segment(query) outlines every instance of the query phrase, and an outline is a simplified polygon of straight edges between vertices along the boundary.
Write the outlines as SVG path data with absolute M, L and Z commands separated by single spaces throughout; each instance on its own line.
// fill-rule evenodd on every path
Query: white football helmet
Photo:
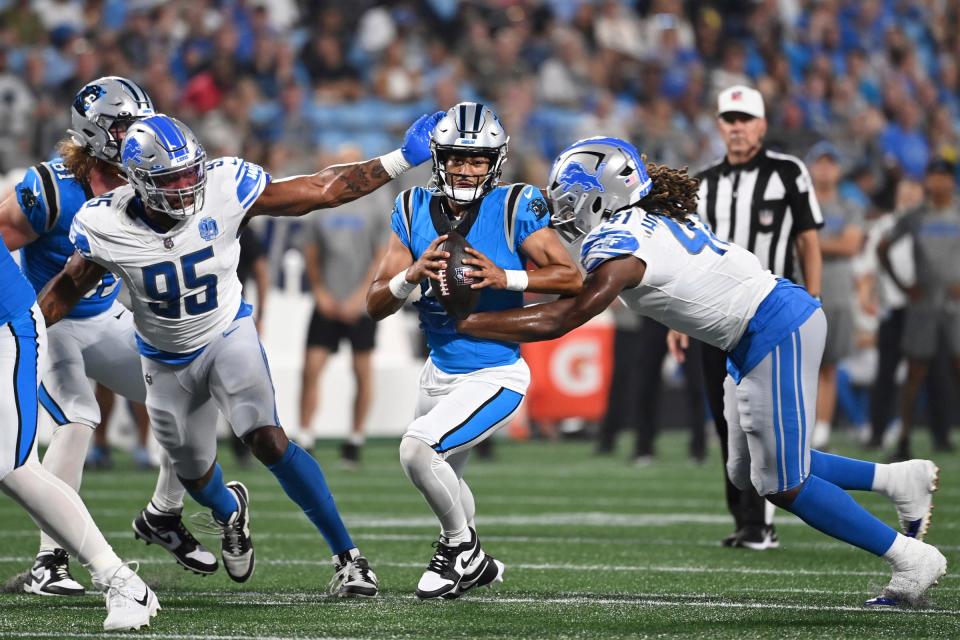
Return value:
M 448 197 L 457 202 L 466 204 L 476 201 L 495 187 L 500 177 L 509 139 L 495 113 L 483 104 L 470 102 L 461 102 L 448 110 L 431 133 L 430 148 L 433 159 L 434 179 L 437 186 Z M 464 174 L 454 174 L 447 171 L 446 162 L 451 155 L 483 156 L 489 159 L 489 169 L 481 178 L 476 186 L 467 188 L 455 186 L 456 179 Z
M 148 207 L 162 212 L 175 219 L 183 219 L 195 214 L 203 206 L 206 182 L 206 154 L 201 144 L 189 128 L 180 121 L 160 113 L 137 121 L 127 130 L 121 151 L 122 168 L 134 189 Z
M 88 83 L 76 94 L 71 109 L 71 126 L 67 131 L 75 142 L 91 155 L 115 165 L 120 165 L 120 146 L 126 131 L 136 120 L 154 114 L 153 103 L 145 91 L 132 80 L 116 76 L 106 76 Z
M 636 204 L 651 190 L 652 182 L 639 153 L 633 145 L 621 139 L 604 137 L 594 137 L 577 141 L 562 152 L 554 162 L 545 192 L 552 207 L 551 224 L 568 242 L 572 242 L 598 225 L 614 212 Z

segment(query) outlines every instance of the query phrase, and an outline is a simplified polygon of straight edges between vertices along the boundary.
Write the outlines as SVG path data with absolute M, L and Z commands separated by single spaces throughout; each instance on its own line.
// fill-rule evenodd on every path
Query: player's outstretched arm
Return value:
M 9 251 L 15 251 L 31 243 L 39 237 L 20 207 L 15 192 L 10 192 L 0 204 L 0 234 L 3 238 L 4 243 Z
M 378 158 L 365 161 L 328 167 L 313 175 L 297 176 L 273 181 L 263 191 L 247 214 L 247 219 L 259 215 L 286 216 L 301 216 L 318 209 L 333 208 L 369 194 L 412 167 L 420 164 L 430 157 L 429 143 L 432 130 L 445 112 L 437 112 L 431 115 L 423 115 L 407 129 L 401 148 Z
M 475 313 L 457 323 L 458 331 L 477 337 L 512 342 L 530 342 L 554 339 L 585 323 L 606 309 L 624 289 L 635 287 L 642 281 L 645 265 L 641 260 L 631 255 L 626 255 L 604 262 L 587 277 L 580 292 L 576 297 L 562 298 L 554 302 L 505 311 Z
M 67 315 L 86 293 L 96 286 L 104 276 L 107 270 L 101 266 L 83 257 L 79 252 L 75 252 L 68 261 L 60 273 L 50 280 L 38 296 L 38 303 L 43 314 L 47 326 L 51 326 Z
M 386 252 L 381 260 L 366 298 L 367 313 L 375 320 L 381 320 L 399 310 L 409 296 L 424 278 L 439 280 L 438 271 L 445 268 L 445 260 L 450 256 L 449 252 L 438 250 L 439 245 L 448 237 L 442 234 L 430 244 L 417 261 L 413 261 L 410 251 L 396 234 L 391 234 Z

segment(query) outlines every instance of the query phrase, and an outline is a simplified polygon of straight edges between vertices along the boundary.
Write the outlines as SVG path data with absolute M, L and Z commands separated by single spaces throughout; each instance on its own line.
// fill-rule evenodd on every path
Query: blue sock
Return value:
M 305 514 L 323 535 L 334 554 L 339 554 L 351 549 L 355 546 L 342 520 L 318 462 L 308 453 L 291 441 L 284 455 L 278 462 L 267 467 L 275 475 L 281 486 L 290 498 L 301 507 Z
M 192 490 L 188 488 L 187 491 L 196 502 L 211 509 L 215 518 L 219 521 L 225 523 L 238 508 L 236 497 L 226 486 L 223 480 L 222 468 L 215 462 L 213 474 L 207 484 L 201 490 Z
M 868 491 L 872 490 L 875 471 L 875 463 L 839 456 L 814 450 L 811 450 L 811 463 L 810 474 L 827 481 L 845 490 L 855 490 Z
M 868 512 L 839 487 L 819 477 L 811 475 L 788 510 L 819 531 L 880 556 L 889 550 L 898 533 Z

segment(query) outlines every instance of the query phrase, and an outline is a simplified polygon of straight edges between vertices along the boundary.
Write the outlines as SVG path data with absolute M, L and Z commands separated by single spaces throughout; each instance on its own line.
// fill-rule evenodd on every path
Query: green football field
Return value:
M 146 547 L 133 538 L 129 523 L 152 493 L 154 474 L 133 471 L 125 458 L 110 472 L 88 473 L 81 491 L 95 518 L 122 557 L 140 561 L 140 574 L 157 590 L 163 609 L 140 637 L 223 640 L 238 638 L 624 638 L 670 636 L 727 638 L 877 638 L 960 637 L 960 580 L 950 572 L 932 594 L 926 609 L 868 611 L 860 605 L 884 586 L 890 575 L 885 561 L 822 536 L 785 512 L 777 515 L 782 548 L 768 552 L 722 549 L 717 542 L 732 529 L 724 510 L 716 445 L 707 464 L 698 467 L 686 460 L 680 434 L 663 436 L 659 460 L 650 467 L 629 467 L 624 455 L 598 459 L 586 443 L 498 443 L 494 462 L 473 461 L 467 473 L 478 503 L 478 525 L 483 547 L 508 565 L 504 584 L 451 601 L 417 602 L 413 586 L 430 557 L 437 527 L 423 500 L 405 478 L 397 462 L 396 441 L 370 443 L 360 471 L 342 472 L 335 459 L 333 443 L 322 447 L 319 456 L 354 538 L 379 575 L 382 591 L 378 599 L 340 602 L 323 596 L 332 572 L 325 543 L 263 468 L 238 469 L 227 452 L 222 460 L 228 479 L 242 479 L 251 491 L 252 529 L 259 563 L 255 575 L 244 585 L 233 584 L 222 570 L 205 579 L 183 571 L 158 547 Z M 17 594 L 0 594 L 0 638 L 110 637 L 100 630 L 105 613 L 101 595 L 66 600 Z M 941 484 L 929 540 L 943 550 L 953 568 L 960 562 L 960 455 L 940 456 Z M 32 524 L 8 498 L 0 499 L 0 575 L 5 580 L 28 567 L 37 546 Z M 864 504 L 889 523 L 895 522 L 894 507 L 876 495 L 858 494 Z M 77 566 L 74 575 L 89 586 L 89 575 Z M 209 546 L 218 548 L 218 539 L 201 536 Z M 840 452 L 857 455 L 857 449 L 847 445 Z M 200 510 L 188 498 L 187 513 Z M 917 454 L 929 453 L 920 441 Z

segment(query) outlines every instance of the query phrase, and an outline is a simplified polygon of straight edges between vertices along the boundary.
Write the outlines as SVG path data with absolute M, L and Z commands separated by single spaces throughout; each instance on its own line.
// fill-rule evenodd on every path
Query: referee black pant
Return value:
M 765 523 L 766 501 L 752 488 L 743 492 L 731 482 L 726 472 L 726 465 L 728 458 L 728 426 L 724 416 L 723 386 L 727 373 L 726 365 L 727 353 L 720 349 L 704 343 L 702 349 L 704 383 L 708 404 L 713 415 L 717 432 L 720 439 L 727 504 L 728 508 L 734 519 L 736 529 L 740 530 L 749 527 L 762 527 Z

